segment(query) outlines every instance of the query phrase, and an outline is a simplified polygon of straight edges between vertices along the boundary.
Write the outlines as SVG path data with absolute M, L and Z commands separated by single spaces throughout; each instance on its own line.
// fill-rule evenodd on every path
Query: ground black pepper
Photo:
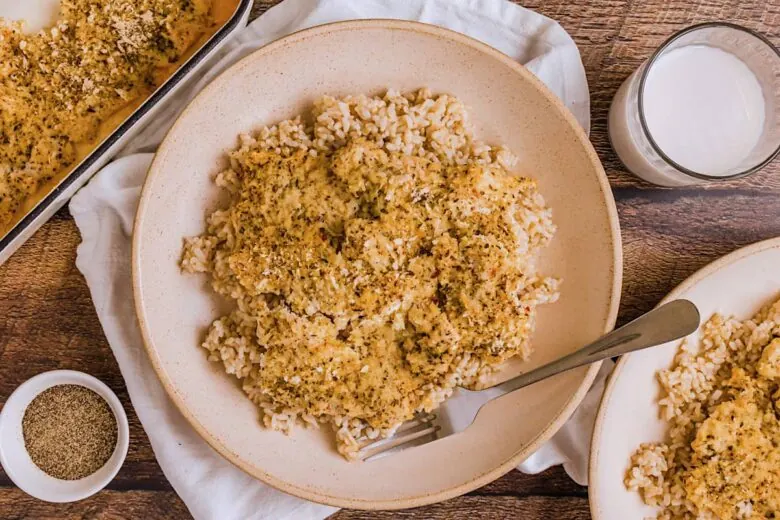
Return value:
M 77 480 L 93 474 L 103 466 L 111 456 L 117 443 L 118 432 L 116 419 L 107 402 L 95 392 L 83 386 L 72 384 L 64 384 L 49 388 L 35 397 L 25 411 L 22 422 L 22 427 L 25 446 L 33 462 L 42 470 L 51 476 L 65 480 Z

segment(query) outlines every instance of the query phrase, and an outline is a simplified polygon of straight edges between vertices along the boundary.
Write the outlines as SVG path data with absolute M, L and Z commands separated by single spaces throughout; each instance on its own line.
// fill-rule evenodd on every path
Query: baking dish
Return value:
M 65 176 L 53 187 L 44 193 L 36 195 L 37 201 L 4 234 L 0 235 L 0 264 L 2 264 L 58 210 L 68 201 L 73 194 L 88 181 L 90 177 L 110 161 L 114 154 L 136 135 L 154 116 L 167 99 L 207 62 L 207 58 L 225 44 L 233 33 L 244 27 L 249 16 L 253 0 L 237 0 L 234 11 L 220 27 L 198 48 L 136 109 L 114 130 L 109 134 Z

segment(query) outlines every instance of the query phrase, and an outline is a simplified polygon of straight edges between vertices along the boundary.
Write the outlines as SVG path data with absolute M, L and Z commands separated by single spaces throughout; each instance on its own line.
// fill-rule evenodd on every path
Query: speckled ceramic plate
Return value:
M 209 323 L 223 311 L 202 277 L 181 274 L 178 267 L 183 237 L 202 233 L 205 218 L 220 201 L 212 177 L 225 164 L 225 152 L 237 145 L 237 134 L 299 114 L 318 96 L 382 92 L 387 86 L 406 91 L 424 86 L 457 96 L 469 106 L 479 137 L 490 143 L 505 143 L 521 157 L 518 172 L 536 177 L 560 230 L 540 261 L 543 271 L 564 278 L 561 301 L 542 308 L 534 341 L 536 352 L 526 369 L 566 354 L 612 328 L 618 305 L 622 270 L 620 237 L 614 203 L 603 169 L 585 134 L 565 107 L 528 71 L 501 53 L 462 35 L 418 23 L 374 20 L 339 23 L 303 31 L 266 46 L 229 69 L 200 94 L 179 119 L 158 151 L 143 192 L 134 231 L 133 268 L 136 305 L 143 336 L 154 366 L 170 396 L 191 424 L 219 453 L 250 474 L 286 492 L 319 502 L 354 508 L 404 508 L 444 500 L 479 487 L 509 471 L 551 437 L 578 405 L 599 367 L 584 368 L 552 378 L 493 403 L 465 433 L 369 463 L 349 463 L 336 453 L 332 433 L 299 429 L 290 437 L 260 427 L 257 410 L 219 365 L 209 363 L 199 344 Z
M 678 341 L 625 356 L 618 363 L 607 385 L 596 423 L 592 441 L 589 477 L 591 513 L 595 520 L 616 520 L 654 518 L 657 510 L 643 504 L 638 493 L 628 491 L 623 484 L 631 455 L 641 443 L 663 441 L 668 424 L 660 419 L 657 402 L 661 389 L 655 376 L 658 371 L 670 367 L 680 342 Z M 682 297 L 693 301 L 699 309 L 704 322 L 717 312 L 743 319 L 751 317 L 762 306 L 780 295 L 780 237 L 754 244 L 736 251 L 712 263 L 691 276 L 670 293 L 661 303 Z M 698 332 L 690 336 L 690 341 L 698 342 Z

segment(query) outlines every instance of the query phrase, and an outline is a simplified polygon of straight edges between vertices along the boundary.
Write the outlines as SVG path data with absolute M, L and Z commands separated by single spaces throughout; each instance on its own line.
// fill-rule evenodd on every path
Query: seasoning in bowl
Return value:
M 51 387 L 37 395 L 26 408 L 22 421 L 22 429 L 25 447 L 35 465 L 50 476 L 64 480 L 77 480 L 87 477 L 102 468 L 112 455 L 117 444 L 118 435 L 117 420 L 110 406 L 100 395 L 88 388 L 75 384 L 62 384 Z

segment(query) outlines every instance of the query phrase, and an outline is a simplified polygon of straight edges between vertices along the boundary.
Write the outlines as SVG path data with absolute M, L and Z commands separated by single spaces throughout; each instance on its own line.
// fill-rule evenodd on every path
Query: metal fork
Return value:
M 390 453 L 425 444 L 463 431 L 471 425 L 484 405 L 496 398 L 555 375 L 581 366 L 679 339 L 695 331 L 700 324 L 700 315 L 695 305 L 687 300 L 674 300 L 651 311 L 624 326 L 609 333 L 592 343 L 569 355 L 491 387 L 476 391 L 459 388 L 432 413 L 418 413 L 414 419 L 403 424 L 389 437 L 363 444 L 357 454 L 358 460 L 370 460 Z

